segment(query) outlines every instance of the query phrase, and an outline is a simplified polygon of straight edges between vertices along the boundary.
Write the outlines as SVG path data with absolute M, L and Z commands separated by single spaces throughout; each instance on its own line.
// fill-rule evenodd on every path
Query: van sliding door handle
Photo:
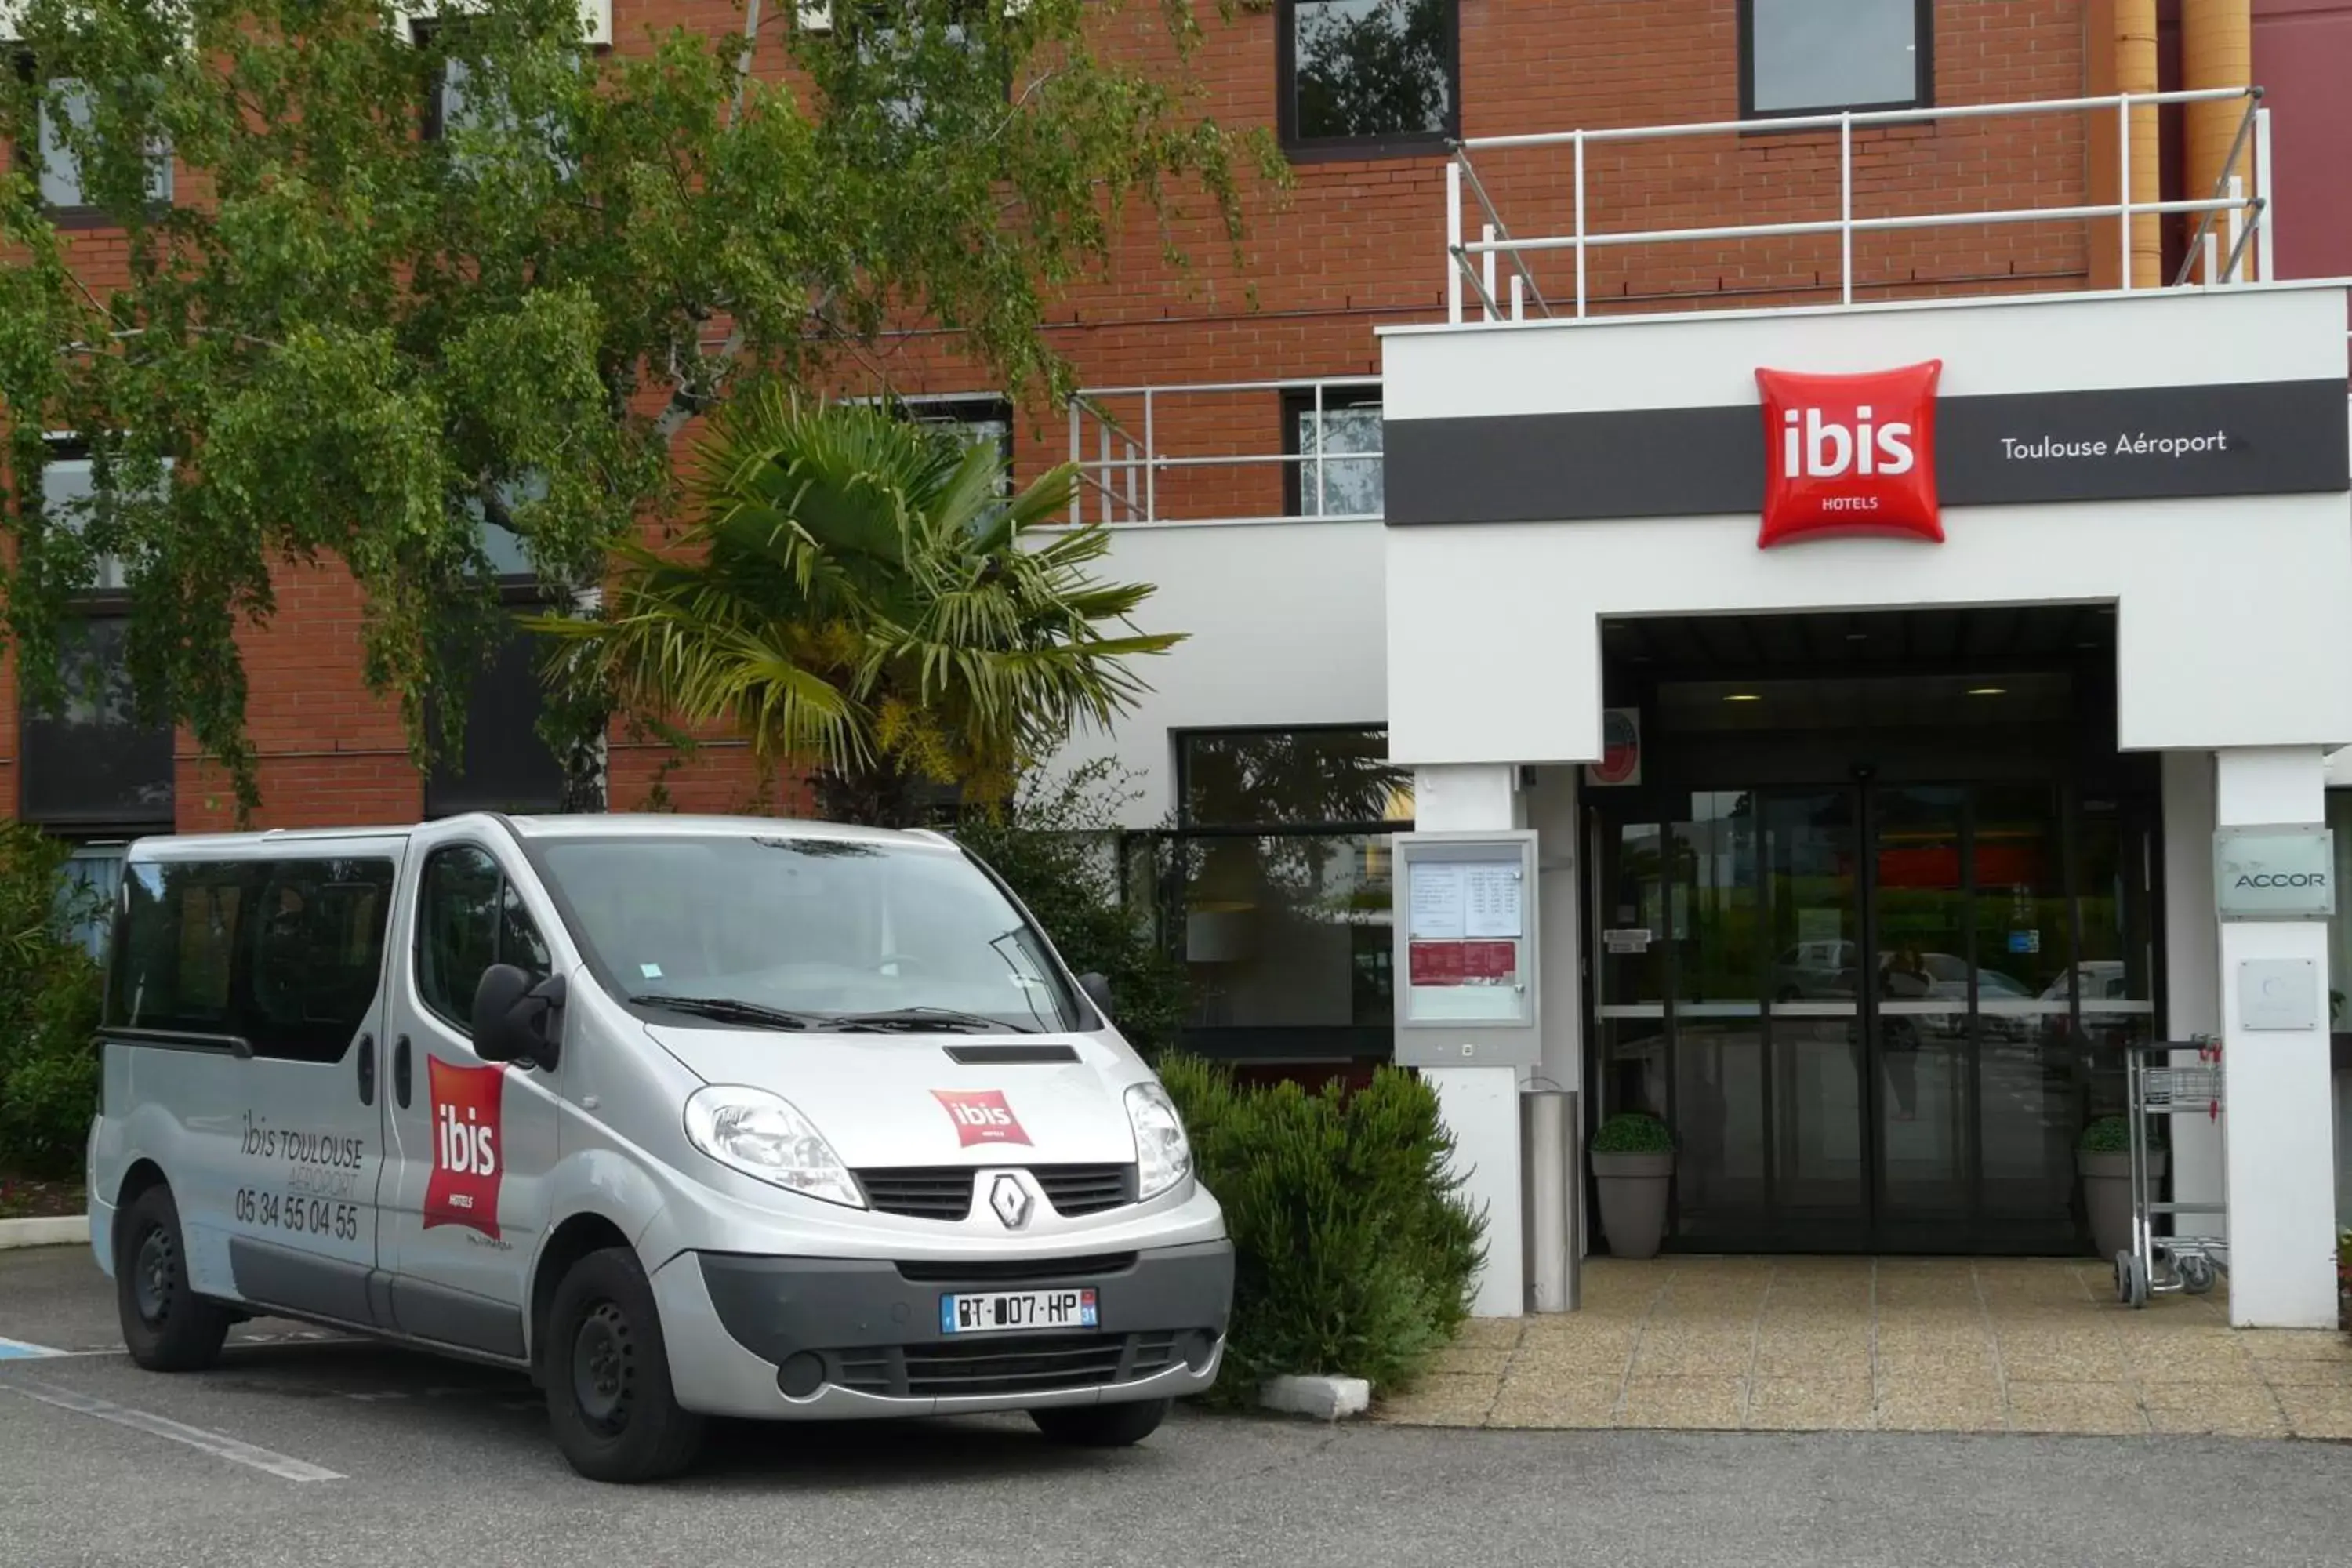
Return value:
M 357 1070 L 359 1096 L 363 1105 L 374 1104 L 377 1074 L 376 1060 L 376 1045 L 372 1034 L 362 1034 L 359 1042 Z
M 399 1107 L 404 1109 L 409 1106 L 411 1099 L 410 1038 L 402 1035 L 395 1042 L 393 1059 L 393 1079 L 394 1096 Z

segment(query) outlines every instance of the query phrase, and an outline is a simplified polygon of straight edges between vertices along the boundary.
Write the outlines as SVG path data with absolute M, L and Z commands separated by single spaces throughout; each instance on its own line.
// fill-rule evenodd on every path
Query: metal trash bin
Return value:
M 1583 1211 L 1579 1095 L 1571 1090 L 1536 1089 L 1523 1090 L 1520 1099 L 1520 1140 L 1523 1174 L 1524 1264 L 1528 1310 L 1538 1314 L 1575 1310 L 1580 1305 Z

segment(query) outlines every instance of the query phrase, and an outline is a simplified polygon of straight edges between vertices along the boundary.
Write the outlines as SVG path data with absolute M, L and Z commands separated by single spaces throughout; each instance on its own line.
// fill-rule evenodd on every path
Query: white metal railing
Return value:
M 1381 453 L 1329 450 L 1328 415 L 1344 406 L 1362 406 L 1365 393 L 1378 394 L 1379 376 L 1351 376 L 1087 388 L 1071 399 L 1067 411 L 1071 463 L 1079 472 L 1069 516 L 1073 525 L 1144 523 L 1171 520 L 1162 476 L 1291 470 L 1297 478 L 1296 510 L 1253 513 L 1217 510 L 1211 513 L 1220 521 L 1263 522 L 1301 518 L 1325 521 L 1376 521 L 1382 512 L 1331 510 L 1330 470 L 1342 465 L 1381 470 Z M 1172 400 L 1196 410 L 1208 398 L 1238 403 L 1244 419 L 1259 420 L 1278 448 L 1287 447 L 1281 426 L 1295 398 L 1301 413 L 1311 414 L 1312 449 L 1234 450 L 1171 454 L 1161 448 L 1166 431 L 1162 416 Z M 1219 423 L 1177 414 L 1179 427 Z M 1341 392 L 1352 395 L 1345 405 L 1333 400 Z
M 2172 213 L 2202 215 L 2178 281 L 2201 258 L 2207 281 L 2236 282 L 2250 242 L 2255 242 L 2258 276 L 2269 278 L 2270 126 L 2259 88 L 2230 88 L 1903 110 L 1839 112 L 1781 118 L 1483 137 L 1458 142 L 1446 173 L 1448 321 L 1463 321 L 1465 282 L 1475 293 L 1486 320 L 1522 320 L 1530 305 L 1547 318 L 1556 313 L 1528 263 L 1528 255 L 1571 250 L 1574 259 L 1573 315 L 1582 319 L 1590 309 L 1587 255 L 1596 247 L 1839 235 L 1841 303 L 1853 303 L 1855 235 L 1993 224 L 2117 219 L 2122 288 L 2131 288 L 2134 218 Z M 1861 216 L 1854 213 L 1853 132 L 1863 128 L 2058 113 L 2113 111 L 2117 121 L 2117 202 Z M 1596 232 L 1591 226 L 1585 153 L 1594 144 L 1810 130 L 1838 131 L 1839 212 L 1836 218 Z M 2132 115 L 2161 106 L 2237 100 L 2247 105 L 2235 142 L 2211 195 L 2138 204 L 2130 200 Z M 1572 169 L 1572 228 L 1569 234 L 1512 236 L 1476 171 L 1474 153 L 1568 147 Z M 1465 238 L 1465 186 L 1484 216 L 1479 239 Z M 1498 297 L 1496 258 L 1507 255 L 1512 265 L 1507 308 Z M 2226 259 L 2213 228 L 2218 216 L 2226 226 Z

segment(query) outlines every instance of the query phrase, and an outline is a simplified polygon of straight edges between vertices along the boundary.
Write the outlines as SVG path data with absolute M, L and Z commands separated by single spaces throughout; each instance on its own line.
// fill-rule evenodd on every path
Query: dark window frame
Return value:
M 999 454 L 1009 476 L 1012 472 L 1014 455 L 1015 414 L 1011 398 L 996 393 L 891 395 L 883 405 L 895 416 L 918 425 L 969 426 L 1001 422 L 1004 431 L 998 442 Z
M 1276 22 L 1277 136 L 1282 151 L 1292 163 L 1443 155 L 1462 134 L 1461 0 L 1441 0 L 1446 10 L 1446 65 L 1447 107 L 1441 128 L 1432 131 L 1338 137 L 1304 135 L 1299 130 L 1297 110 L 1297 7 L 1301 0 L 1276 0 L 1274 9 Z
M 39 204 L 54 227 L 61 231 L 76 232 L 121 226 L 107 209 L 86 203 L 55 205 L 42 200 Z M 37 113 L 30 143 L 20 142 L 11 150 L 17 168 L 37 181 L 43 171 L 39 130 L 47 114 L 45 102 Z M 25 84 L 33 85 L 38 82 L 38 65 L 32 48 L 14 40 L 0 39 L 0 49 L 10 56 L 10 66 Z M 173 150 L 167 143 L 162 158 L 170 187 L 163 200 L 146 203 L 146 216 L 152 220 L 169 213 L 176 203 L 178 181 Z
M 1837 103 L 1787 109 L 1758 110 L 1755 101 L 1755 53 L 1756 37 L 1754 0 L 1737 0 L 1738 87 L 1738 118 L 1768 124 L 1772 121 L 1844 112 L 1863 113 L 1932 108 L 1936 106 L 1934 52 L 1935 0 L 1910 0 L 1915 8 L 1914 93 L 1909 100 Z
M 1392 847 L 1394 835 L 1413 830 L 1413 821 L 1406 819 L 1226 823 L 1202 823 L 1191 820 L 1189 742 L 1205 738 L 1230 740 L 1257 736 L 1386 735 L 1386 723 L 1325 722 L 1200 727 L 1171 731 L 1171 773 L 1176 791 L 1173 826 L 1122 833 L 1118 844 L 1122 896 L 1136 897 L 1137 851 L 1150 870 L 1150 892 L 1164 952 L 1182 963 L 1186 907 L 1179 858 L 1166 852 L 1196 842 L 1283 839 L 1307 840 L 1386 839 Z M 1272 1025 L 1187 1025 L 1180 1026 L 1180 1044 L 1195 1054 L 1214 1059 L 1290 1062 L 1388 1060 L 1394 1054 L 1392 1024 Z
M 48 725 L 62 721 L 34 708 L 20 682 L 17 693 L 18 752 L 16 784 L 16 816 L 51 832 L 79 839 L 121 837 L 173 829 L 176 821 L 177 725 L 165 723 L 160 732 L 137 725 L 124 731 L 135 740 L 160 747 L 163 768 L 161 781 L 171 796 L 168 804 L 144 814 L 109 806 L 88 813 L 54 811 L 36 804 L 40 735 Z M 66 603 L 66 615 L 77 630 L 101 622 L 130 623 L 131 595 L 126 586 L 86 588 L 72 595 Z M 42 474 L 33 488 L 44 510 L 47 506 L 46 473 L 49 463 L 89 460 L 91 444 L 79 436 L 45 438 Z
M 1281 395 L 1281 452 L 1287 458 L 1300 458 L 1304 453 L 1298 428 L 1302 416 L 1315 414 L 1317 402 L 1314 390 L 1286 390 Z M 1360 384 L 1327 385 L 1322 389 L 1321 405 L 1326 415 L 1333 410 L 1384 406 L 1384 386 L 1373 380 Z M 1319 520 L 1328 514 L 1306 512 L 1304 506 L 1309 465 L 1303 461 L 1284 462 L 1284 516 Z M 1349 454 L 1328 458 L 1326 461 L 1363 461 L 1369 457 L 1381 467 L 1383 503 L 1385 497 L 1385 454 Z
M 444 757 L 422 774 L 420 805 L 423 819 L 432 821 L 484 810 L 525 814 L 559 811 L 562 806 L 564 779 L 562 759 L 549 752 L 552 771 L 548 788 L 519 799 L 502 795 L 493 801 L 478 791 L 474 783 L 486 769 L 467 766 L 484 687 L 499 677 L 499 658 L 509 652 L 504 642 L 489 662 L 475 667 L 466 697 L 466 732 L 460 737 L 457 768 L 452 772 Z M 547 692 L 538 672 L 538 650 L 530 633 L 516 623 L 515 612 L 559 607 L 562 600 L 545 588 L 535 575 L 509 574 L 496 579 L 499 612 L 509 623 L 499 630 L 502 638 L 528 648 L 532 688 L 542 711 Z M 526 733 L 528 745 L 545 749 L 534 721 Z M 522 773 L 537 772 L 538 759 L 530 759 Z M 428 723 L 437 724 L 437 715 L 428 712 Z

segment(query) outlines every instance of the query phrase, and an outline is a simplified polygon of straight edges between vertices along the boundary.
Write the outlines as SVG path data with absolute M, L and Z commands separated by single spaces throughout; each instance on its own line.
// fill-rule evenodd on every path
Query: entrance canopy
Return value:
M 1397 329 L 1384 335 L 1389 516 L 1386 581 L 1391 758 L 1414 764 L 1592 762 L 1603 756 L 1603 621 L 1670 616 L 1693 638 L 1695 618 L 1790 611 L 1808 616 L 1910 607 L 2072 606 L 2113 621 L 2118 744 L 2126 751 L 2352 742 L 2352 664 L 2335 656 L 2345 605 L 2352 603 L 2352 517 L 2347 517 L 2345 289 L 2262 285 L 2225 290 L 1915 304 L 1841 310 Z M 1758 540 L 1770 465 L 1853 469 L 1865 445 L 1874 463 L 1932 448 L 1943 537 L 1797 534 L 1768 550 Z M 1889 409 L 1864 405 L 1832 432 L 1809 409 L 1767 433 L 1758 372 L 1856 377 L 1934 362 L 1941 367 L 1931 396 L 1903 421 L 1935 432 L 1883 441 Z

